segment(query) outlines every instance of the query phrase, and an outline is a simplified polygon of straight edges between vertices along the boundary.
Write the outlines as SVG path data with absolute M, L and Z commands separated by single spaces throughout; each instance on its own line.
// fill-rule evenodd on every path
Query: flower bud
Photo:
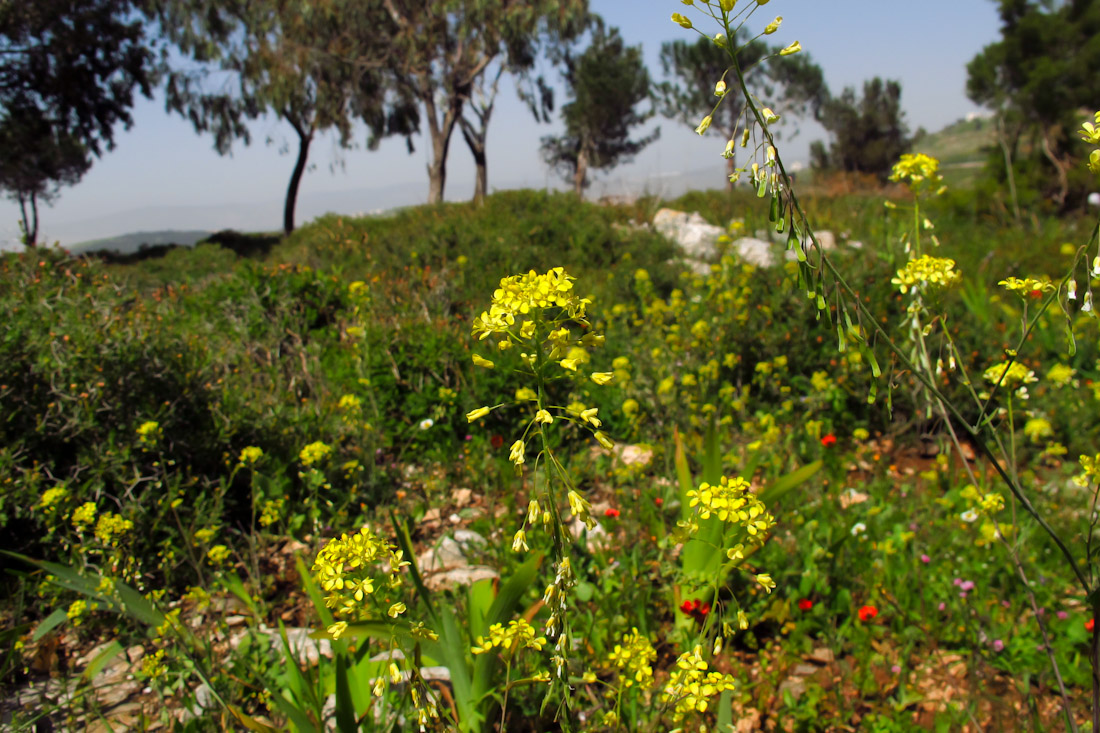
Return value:
M 704 117 L 700 124 L 695 130 L 696 134 L 703 135 L 709 127 L 712 121 L 712 115 L 708 115 Z
M 719 80 L 715 86 L 715 96 L 722 97 L 726 94 L 727 90 L 727 86 L 724 80 Z
M 678 24 L 682 27 L 686 29 L 692 29 L 692 21 L 686 17 L 681 14 L 677 13 L 673 13 L 671 17 L 672 21 Z
M 766 26 L 764 31 L 764 35 L 770 35 L 776 32 L 779 28 L 782 22 L 782 16 L 777 16 L 774 21 L 770 23 Z
M 779 56 L 785 56 L 792 55 L 800 52 L 802 49 L 800 41 L 796 41 L 787 47 L 780 51 Z

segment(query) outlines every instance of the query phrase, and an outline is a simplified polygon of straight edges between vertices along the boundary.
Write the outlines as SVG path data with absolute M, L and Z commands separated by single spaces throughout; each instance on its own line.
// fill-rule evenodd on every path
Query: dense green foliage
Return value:
M 566 131 L 560 136 L 547 136 L 542 139 L 543 159 L 568 180 L 572 180 L 574 190 L 579 196 L 589 184 L 589 169 L 601 170 L 629 160 L 658 137 L 659 129 L 640 139 L 631 139 L 632 129 L 645 123 L 653 114 L 653 110 L 640 111 L 637 106 L 650 99 L 650 78 L 642 60 L 641 46 L 627 47 L 616 28 L 607 29 L 599 22 L 593 29 L 588 47 L 578 55 L 565 55 L 563 75 L 570 101 L 561 108 Z
M 1079 164 L 1082 148 L 1077 134 L 1081 109 L 1092 111 L 1100 94 L 1100 84 L 1094 71 L 1100 59 L 1100 5 L 1089 0 L 1077 0 L 1055 4 L 1028 0 L 1001 0 L 999 13 L 1002 23 L 1000 40 L 987 46 L 968 65 L 967 94 L 972 100 L 997 112 L 1001 150 L 995 150 L 990 163 L 999 183 L 1008 180 L 1005 165 L 1019 165 L 1019 187 L 1026 192 L 1035 192 L 1041 200 L 1051 200 L 1058 209 L 1079 206 L 1094 184 Z
M 958 465 L 919 457 L 912 447 L 944 440 L 937 427 L 915 413 L 906 375 L 886 363 L 877 405 L 867 406 L 870 370 L 858 353 L 837 354 L 834 332 L 792 285 L 792 267 L 754 268 L 727 256 L 702 275 L 683 269 L 671 244 L 644 228 L 658 204 L 644 199 L 627 208 L 596 207 L 566 195 L 515 192 L 490 196 L 484 206 L 445 205 L 372 218 L 325 217 L 279 243 L 222 232 L 213 241 L 130 264 L 107 265 L 49 250 L 0 260 L 0 305 L 9 320 L 0 342 L 0 519 L 4 548 L 93 574 L 108 573 L 157 602 L 186 595 L 183 608 L 222 629 L 195 589 L 248 598 L 249 642 L 225 661 L 226 651 L 208 647 L 212 689 L 254 715 L 290 716 L 251 693 L 264 687 L 304 704 L 300 684 L 260 626 L 294 610 L 297 581 L 276 563 L 279 544 L 293 537 L 314 552 L 321 539 L 368 523 L 384 532 L 394 510 L 418 547 L 437 541 L 441 507 L 489 540 L 476 557 L 508 579 L 536 572 L 507 549 L 514 517 L 525 512 L 527 485 L 507 459 L 515 408 L 505 406 L 473 424 L 464 414 L 511 397 L 519 355 L 501 351 L 491 371 L 472 366 L 471 353 L 487 353 L 469 329 L 503 274 L 565 266 L 591 305 L 592 329 L 607 336 L 589 367 L 615 373 L 612 385 L 559 386 L 556 401 L 597 407 L 608 436 L 654 452 L 649 463 L 629 465 L 593 451 L 583 432 L 563 429 L 554 447 L 598 510 L 609 545 L 593 534 L 578 545 L 575 626 L 588 645 L 593 670 L 632 626 L 675 647 L 696 632 L 690 602 L 739 603 L 751 620 L 730 651 L 731 664 L 752 666 L 766 683 L 734 698 L 740 708 L 768 709 L 810 731 L 817 716 L 905 727 L 929 659 L 960 652 L 974 675 L 1017 682 L 1012 695 L 1041 704 L 1050 673 L 1016 575 L 988 570 L 1001 560 L 985 520 L 966 522 L 975 497 Z M 928 214 L 938 222 L 942 253 L 956 259 L 967 280 L 944 301 L 948 326 L 978 373 L 1008 345 L 1021 303 L 995 286 L 1005 274 L 1054 275 L 1064 265 L 1062 244 L 1083 237 L 1078 222 L 1051 220 L 1035 233 L 976 217 L 961 193 Z M 779 586 L 770 596 L 733 574 L 718 595 L 690 597 L 674 548 L 683 474 L 708 475 L 715 463 L 762 486 L 789 486 L 768 503 L 780 526 L 753 560 Z M 1079 531 L 1081 493 L 1073 493 L 1054 442 L 1076 455 L 1097 443 L 1096 338 L 1067 359 L 1057 318 L 1042 319 L 1025 358 L 1039 376 L 1026 409 L 1047 427 L 1019 437 L 1020 466 L 1039 489 L 1034 499 L 1070 537 Z M 872 196 L 808 201 L 810 215 L 841 238 L 836 256 L 890 329 L 904 322 L 904 308 L 889 280 L 903 260 L 896 239 L 908 223 Z M 13 627 L 25 639 L 52 607 L 69 610 L 68 644 L 107 638 L 159 647 L 161 635 L 122 625 L 106 606 L 74 609 L 76 579 L 63 588 L 18 576 L 25 565 L 7 556 L 9 600 L 40 594 Z M 1084 618 L 1033 526 L 1012 524 L 1028 565 L 1048 582 L 1034 589 L 1041 607 L 1061 614 L 1049 626 L 1067 684 L 1079 691 L 1086 683 Z M 670 204 L 748 232 L 767 226 L 768 213 L 751 194 L 692 193 Z M 976 686 L 959 706 L 920 707 L 919 725 L 955 727 L 974 714 L 1004 726 L 1010 709 Z M 149 683 L 174 706 L 193 699 L 195 652 L 167 645 L 169 672 L 148 672 Z M 810 679 L 801 695 L 776 690 L 801 656 L 824 647 L 838 660 L 829 670 L 849 680 L 837 689 Z M 474 590 L 403 599 L 424 614 L 438 602 L 468 614 L 488 602 Z M 540 726 L 539 693 L 516 690 L 507 707 L 511 727 Z M 130 529 L 74 525 L 77 510 L 87 502 Z M 527 580 L 510 601 L 537 614 L 538 587 Z M 307 463 L 302 449 L 320 439 L 333 450 L 329 458 Z M 1044 375 L 1055 363 L 1072 368 L 1075 388 Z M 236 723 L 210 712 L 193 724 L 217 728 Z M 5 684 L 29 681 L 9 656 Z M 626 721 L 650 720 L 645 706 L 621 711 Z M 331 686 L 332 666 L 306 675 Z M 454 492 L 469 487 L 474 504 L 455 503 Z M 379 651 L 364 642 L 361 660 Z M 244 448 L 263 450 L 254 463 Z
M 855 90 L 849 86 L 839 97 L 831 97 L 822 106 L 818 119 L 832 137 L 828 147 L 816 141 L 811 148 L 811 163 L 814 168 L 838 170 L 871 174 L 884 180 L 901 154 L 909 150 L 911 142 L 901 106 L 901 87 L 900 82 L 875 78 L 864 83 L 862 97 L 857 98 Z

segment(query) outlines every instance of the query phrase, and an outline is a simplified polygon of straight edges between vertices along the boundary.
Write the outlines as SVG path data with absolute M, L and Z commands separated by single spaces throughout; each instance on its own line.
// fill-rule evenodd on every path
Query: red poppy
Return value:
M 654 499 L 654 501 L 655 505 L 659 507 L 663 505 L 663 500 L 660 496 Z
M 802 599 L 798 601 L 798 608 L 802 611 L 810 611 L 813 607 L 813 601 L 809 599 Z
M 1033 289 L 1035 290 L 1030 291 L 1030 298 L 1036 299 L 1042 297 L 1042 291 L 1038 289 Z
M 822 437 L 820 441 L 822 446 L 826 448 L 832 447 L 837 443 L 837 439 L 835 435 L 830 433 Z
M 1091 618 L 1084 624 L 1086 631 L 1090 633 L 1094 632 L 1095 624 L 1095 619 Z
M 493 448 L 499 448 L 503 446 L 504 442 L 503 436 L 499 435 L 493 435 L 490 440 L 491 444 Z
M 702 622 L 709 613 L 711 609 L 711 605 L 707 602 L 703 602 L 698 600 L 688 600 L 681 603 L 680 610 L 684 613 L 692 617 L 697 621 Z
M 609 508 L 605 510 L 604 515 L 611 518 L 618 518 L 620 515 L 620 510 L 613 508 Z
M 871 605 L 863 605 L 858 612 L 859 621 L 866 622 L 874 618 L 878 615 L 878 609 Z

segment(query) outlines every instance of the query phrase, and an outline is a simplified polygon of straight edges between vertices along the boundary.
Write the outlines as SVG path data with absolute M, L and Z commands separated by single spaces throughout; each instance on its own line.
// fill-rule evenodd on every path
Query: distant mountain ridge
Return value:
M 124 255 L 139 251 L 144 247 L 170 245 L 191 246 L 210 236 L 214 232 L 207 230 L 163 230 L 161 231 L 150 231 L 136 232 L 105 238 L 86 241 L 71 245 L 68 249 L 75 254 L 85 254 L 91 252 L 106 251 Z

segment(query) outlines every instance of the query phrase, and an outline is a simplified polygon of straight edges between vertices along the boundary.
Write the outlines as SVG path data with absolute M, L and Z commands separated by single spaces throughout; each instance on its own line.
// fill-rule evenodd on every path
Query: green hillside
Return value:
M 941 169 L 948 186 L 955 188 L 965 188 L 973 185 L 985 162 L 987 148 L 995 143 L 993 120 L 986 118 L 980 118 L 969 120 L 960 120 L 934 133 L 926 135 L 914 146 L 917 151 L 936 157 L 941 163 Z

